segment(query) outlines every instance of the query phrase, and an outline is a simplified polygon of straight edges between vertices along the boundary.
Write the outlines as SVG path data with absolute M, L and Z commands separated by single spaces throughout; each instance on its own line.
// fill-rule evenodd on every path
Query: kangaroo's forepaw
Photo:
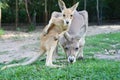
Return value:
M 79 58 L 78 56 L 78 60 L 83 60 L 84 58 L 80 56 Z

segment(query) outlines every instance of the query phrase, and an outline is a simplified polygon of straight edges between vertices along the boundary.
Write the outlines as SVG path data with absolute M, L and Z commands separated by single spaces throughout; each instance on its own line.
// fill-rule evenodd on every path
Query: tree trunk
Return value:
M 35 10 L 34 11 L 32 21 L 33 24 L 36 25 L 36 14 L 37 14 Z
M 46 24 L 48 20 L 48 16 L 47 5 L 47 0 L 45 0 L 45 22 Z
M 103 8 L 103 0 L 101 0 L 100 3 L 100 24 L 102 24 L 102 19 L 103 17 L 102 18 L 103 14 L 103 10 L 102 12 Z
M 49 3 L 48 14 L 48 18 L 52 17 L 51 16 L 51 12 L 52 8 L 53 0 L 49 0 L 48 3 Z
M 25 0 L 25 7 L 28 18 L 29 23 L 31 24 L 31 19 L 28 8 L 28 2 L 29 1 Z
M 86 10 L 86 0 L 84 0 L 84 10 Z
M 99 26 L 100 22 L 99 11 L 99 0 L 96 0 L 96 5 L 97 17 L 97 23 Z
M 1 5 L 0 7 L 0 29 L 1 27 L 1 20 L 2 14 Z
M 18 0 L 16 0 L 16 16 L 15 25 L 16 29 L 18 25 Z

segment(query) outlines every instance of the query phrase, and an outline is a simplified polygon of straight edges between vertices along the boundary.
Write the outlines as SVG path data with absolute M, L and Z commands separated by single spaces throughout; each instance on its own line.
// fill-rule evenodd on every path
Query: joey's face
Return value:
M 73 18 L 73 15 L 78 6 L 79 2 L 78 2 L 71 7 L 70 8 L 66 8 L 66 6 L 64 2 L 62 1 L 64 0 L 58 0 L 58 3 L 60 8 L 62 12 L 64 23 L 64 25 L 70 25 Z
M 63 21 L 64 21 L 64 25 L 66 25 L 70 26 L 71 23 L 73 18 L 73 14 L 74 12 L 70 9 L 66 9 L 62 11 Z

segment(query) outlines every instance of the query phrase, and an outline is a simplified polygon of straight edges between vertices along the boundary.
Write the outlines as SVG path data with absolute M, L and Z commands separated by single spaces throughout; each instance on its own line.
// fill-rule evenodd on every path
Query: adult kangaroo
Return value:
M 85 42 L 85 38 L 88 26 L 88 15 L 87 11 L 83 10 L 85 11 L 78 11 L 80 12 L 75 11 L 75 13 L 74 13 L 72 22 L 68 30 L 64 35 L 65 36 L 60 37 L 59 41 L 64 50 L 65 54 L 66 53 L 68 60 L 68 62 L 72 63 L 76 61 L 77 57 L 79 59 L 83 59 L 83 49 Z
M 73 63 L 75 62 L 77 58 L 80 59 L 84 58 L 83 57 L 83 49 L 85 42 L 85 38 L 88 26 L 88 14 L 86 10 L 82 10 L 84 11 L 75 11 L 73 15 L 73 19 L 70 26 L 68 31 L 62 36 L 59 38 L 59 42 L 63 48 L 65 53 L 66 53 L 68 60 L 68 62 Z M 60 16 L 61 16 L 62 13 L 56 12 L 54 12 L 53 15 L 57 17 Z

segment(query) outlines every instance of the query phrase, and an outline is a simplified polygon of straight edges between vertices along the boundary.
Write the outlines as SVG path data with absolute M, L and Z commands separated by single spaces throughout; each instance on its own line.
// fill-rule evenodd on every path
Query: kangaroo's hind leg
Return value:
M 52 58 L 52 57 L 57 45 L 57 42 L 55 45 L 50 47 L 50 48 L 47 52 L 46 64 L 44 65 L 51 67 L 61 67 L 57 65 L 55 65 L 51 62 L 53 61 Z

